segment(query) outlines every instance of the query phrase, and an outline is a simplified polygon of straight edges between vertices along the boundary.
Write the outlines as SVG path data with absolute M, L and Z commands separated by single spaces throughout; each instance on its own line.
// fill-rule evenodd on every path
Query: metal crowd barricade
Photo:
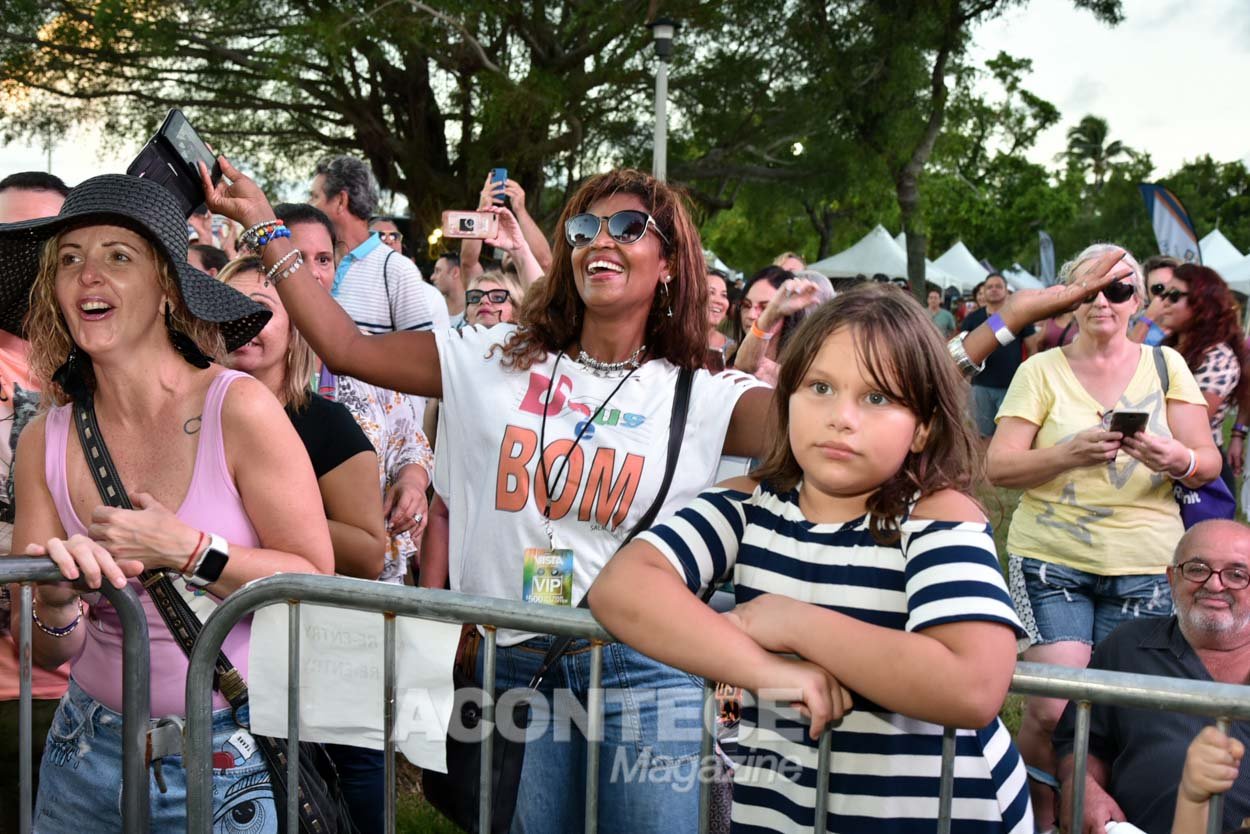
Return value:
M 150 717 L 149 644 L 147 621 L 137 594 L 128 586 L 119 590 L 104 582 L 101 593 L 117 611 L 123 628 L 123 708 L 122 817 L 125 834 L 146 834 L 149 827 L 149 782 L 145 759 L 146 734 Z M 16 603 L 19 608 L 19 632 L 16 636 L 19 660 L 20 691 L 19 704 L 19 826 L 22 834 L 31 832 L 33 806 L 32 667 L 33 583 L 63 581 L 63 576 L 51 560 L 44 557 L 11 557 L 0 559 L 0 585 L 22 584 Z
M 393 834 L 395 823 L 395 616 L 407 616 L 486 626 L 482 690 L 495 692 L 497 627 L 588 639 L 592 642 L 590 691 L 587 708 L 589 717 L 584 832 L 597 832 L 599 752 L 604 701 L 601 684 L 603 646 L 614 641 L 587 610 L 529 605 L 514 601 L 379 583 L 363 591 L 359 580 L 290 574 L 261 579 L 232 594 L 209 617 L 193 651 L 187 675 L 186 753 L 188 834 L 210 834 L 212 821 L 211 748 L 212 684 L 215 658 L 231 628 L 245 616 L 264 606 L 284 602 L 289 606 L 288 701 L 288 782 L 295 785 L 298 771 L 299 659 L 300 604 L 305 603 L 376 612 L 384 614 L 384 745 L 386 834 Z M 1068 699 L 1077 703 L 1072 830 L 1080 830 L 1091 703 L 1212 716 L 1226 733 L 1229 720 L 1250 720 L 1250 690 L 1242 686 L 1018 662 L 1010 691 L 1018 694 Z M 950 834 L 953 801 L 956 730 L 944 728 L 936 832 Z M 492 740 L 495 707 L 488 696 L 482 710 L 482 770 L 479 786 L 479 830 L 490 831 Z M 827 808 L 833 733 L 825 732 L 818 745 L 815 808 Z M 713 755 L 715 701 L 711 682 L 705 687 L 700 772 Z M 703 834 L 709 829 L 710 791 L 701 783 L 699 831 Z M 1211 799 L 1208 832 L 1219 833 L 1222 805 L 1218 796 Z M 288 832 L 299 832 L 293 789 L 287 812 Z M 815 813 L 815 832 L 826 831 L 826 813 Z M 1160 776 L 1179 780 L 1180 773 Z

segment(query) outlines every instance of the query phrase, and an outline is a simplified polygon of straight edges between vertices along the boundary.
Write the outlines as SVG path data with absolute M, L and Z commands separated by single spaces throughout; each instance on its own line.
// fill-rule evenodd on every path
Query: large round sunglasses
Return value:
M 494 289 L 490 290 L 472 289 L 465 292 L 465 300 L 468 305 L 480 304 L 484 298 L 495 304 L 502 304 L 508 301 L 511 293 L 506 289 Z
M 565 237 L 570 246 L 574 248 L 582 248 L 591 244 L 598 235 L 605 221 L 609 236 L 619 244 L 629 244 L 640 240 L 650 226 L 668 244 L 668 240 L 660 230 L 653 217 L 643 211 L 635 210 L 621 210 L 607 217 L 601 217 L 588 212 L 575 215 L 565 222 Z

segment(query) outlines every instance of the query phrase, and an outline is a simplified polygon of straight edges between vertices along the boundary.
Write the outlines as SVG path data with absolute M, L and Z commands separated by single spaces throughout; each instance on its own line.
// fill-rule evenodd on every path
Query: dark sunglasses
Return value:
M 641 240 L 648 227 L 654 228 L 657 234 L 668 244 L 668 240 L 659 229 L 653 218 L 647 213 L 636 210 L 621 210 L 607 217 L 602 217 L 589 213 L 578 214 L 568 219 L 565 224 L 565 237 L 570 246 L 574 248 L 582 248 L 591 244 L 598 234 L 605 221 L 609 236 L 618 243 L 628 244 Z
M 1108 302 L 1115 304 L 1123 303 L 1133 297 L 1135 293 L 1135 288 L 1131 283 L 1123 281 L 1115 281 L 1100 291 L 1106 298 Z M 1086 296 L 1084 303 L 1089 304 L 1095 301 L 1099 293 L 1096 292 Z
M 397 231 L 393 232 L 387 231 L 381 231 L 378 233 L 383 242 L 401 242 L 403 237 L 402 233 Z
M 466 304 L 472 305 L 481 303 L 484 297 L 494 304 L 502 304 L 508 301 L 510 297 L 510 292 L 506 289 L 497 289 L 487 290 L 474 289 L 466 291 L 465 297 Z
M 1165 300 L 1173 304 L 1178 303 L 1180 299 L 1187 296 L 1187 292 L 1176 289 L 1166 290 L 1166 285 L 1162 283 L 1156 283 L 1151 286 L 1150 290 L 1152 295 Z

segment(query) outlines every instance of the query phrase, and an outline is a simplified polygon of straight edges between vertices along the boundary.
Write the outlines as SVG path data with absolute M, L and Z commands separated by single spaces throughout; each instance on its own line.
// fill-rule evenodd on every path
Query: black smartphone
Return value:
M 167 188 L 179 200 L 187 217 L 205 201 L 197 163 L 203 161 L 208 167 L 213 184 L 219 183 L 222 173 L 215 156 L 183 113 L 176 108 L 170 110 L 160 128 L 127 169 L 127 174 L 151 179 Z
M 1117 410 L 1112 413 L 1108 431 L 1117 432 L 1127 437 L 1144 431 L 1149 420 L 1150 412 L 1145 411 Z

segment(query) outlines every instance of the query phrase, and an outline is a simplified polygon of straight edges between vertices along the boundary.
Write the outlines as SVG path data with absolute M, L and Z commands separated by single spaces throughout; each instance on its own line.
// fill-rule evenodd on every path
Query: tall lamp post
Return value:
M 659 60 L 656 72 L 656 91 L 653 166 L 653 175 L 660 181 L 666 180 L 667 106 L 667 82 L 668 62 L 672 53 L 674 37 L 681 24 L 666 18 L 657 18 L 646 25 L 651 29 L 656 55 Z

